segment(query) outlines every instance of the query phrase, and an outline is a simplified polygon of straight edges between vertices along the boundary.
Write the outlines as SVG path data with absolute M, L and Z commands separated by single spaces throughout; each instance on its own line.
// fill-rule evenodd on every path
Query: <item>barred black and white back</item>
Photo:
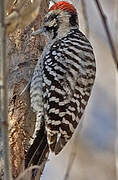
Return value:
M 45 129 L 47 136 L 48 144 L 51 151 L 57 154 L 62 150 L 64 146 L 69 140 L 72 136 L 78 124 L 79 124 L 90 96 L 93 85 L 94 84 L 96 67 L 94 54 L 90 43 L 84 35 L 79 31 L 78 24 L 71 23 L 63 32 L 59 30 L 59 23 L 58 28 L 53 29 L 53 32 L 51 31 L 52 38 L 46 46 L 39 60 L 35 69 L 31 84 L 30 92 L 31 96 L 31 105 L 36 113 L 37 114 L 36 129 L 37 130 L 41 128 L 41 121 L 45 122 Z M 58 23 L 60 18 L 57 16 L 62 16 L 61 11 L 57 11 L 52 8 L 50 13 L 45 21 L 47 24 L 47 19 L 50 20 L 50 16 L 54 18 L 58 18 Z M 68 13 L 69 23 L 72 13 L 71 11 L 70 17 Z M 50 34 L 50 27 L 49 32 Z

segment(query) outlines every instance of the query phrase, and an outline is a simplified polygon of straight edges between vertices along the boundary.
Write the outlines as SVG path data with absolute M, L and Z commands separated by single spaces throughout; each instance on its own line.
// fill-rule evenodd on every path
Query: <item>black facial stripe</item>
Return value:
M 51 32 L 53 28 L 53 26 L 49 27 L 50 26 L 45 26 L 46 31 L 47 31 Z
M 44 19 L 44 22 L 52 21 L 53 19 L 57 19 L 58 14 L 51 14 L 49 17 Z
M 53 39 L 57 36 L 57 32 L 59 27 L 59 23 L 58 18 L 54 18 L 56 19 L 56 26 L 50 26 L 52 27 L 46 26 L 45 27 L 46 31 L 50 32 L 51 33 L 52 31 L 53 35 Z
M 53 35 L 54 33 L 53 39 L 57 36 L 57 32 L 59 27 L 59 22 L 57 18 L 56 20 L 56 25 L 57 26 L 53 27 Z
M 78 24 L 77 19 L 77 15 L 72 13 L 71 14 L 71 15 L 69 19 L 69 24 L 70 22 L 71 26 L 74 26 Z

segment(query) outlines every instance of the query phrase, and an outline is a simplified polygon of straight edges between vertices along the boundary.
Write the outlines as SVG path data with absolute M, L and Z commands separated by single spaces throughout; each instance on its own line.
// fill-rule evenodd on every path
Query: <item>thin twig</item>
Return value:
M 87 12 L 85 0 L 81 0 L 82 9 L 82 13 L 84 18 L 85 24 L 84 22 L 85 28 L 85 34 L 88 39 L 89 35 L 89 25 L 88 21 Z
M 111 51 L 114 61 L 114 62 L 116 66 L 117 71 L 118 69 L 118 60 L 117 55 L 115 50 L 115 46 L 113 41 L 112 36 L 109 29 L 106 16 L 103 11 L 102 7 L 99 1 L 100 0 L 94 0 L 100 14 L 104 27 L 104 28 L 106 32 L 109 44 Z
M 20 94 L 20 97 L 23 93 L 24 95 L 24 93 L 30 86 L 31 80 L 30 80 L 25 87 Z
M 7 100 L 8 102 L 7 83 L 7 75 L 8 69 L 6 59 L 6 45 L 5 28 L 5 1 L 1 0 L 0 1 L 0 86 L 1 84 L 0 93 L 0 115 L 1 127 L 2 135 L 3 145 L 3 149 L 4 167 L 4 180 L 10 180 L 12 179 L 10 167 L 10 157 L 9 148 L 8 127 L 8 105 Z

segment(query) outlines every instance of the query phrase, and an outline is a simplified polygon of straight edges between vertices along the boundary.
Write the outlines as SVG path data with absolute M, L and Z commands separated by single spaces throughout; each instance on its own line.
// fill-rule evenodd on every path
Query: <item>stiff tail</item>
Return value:
M 48 158 L 49 150 L 48 144 L 47 141 L 47 136 L 45 130 L 45 126 L 46 125 L 42 124 L 40 130 L 37 131 L 36 138 L 35 138 L 33 143 L 26 154 L 25 159 L 25 168 L 30 167 L 32 165 L 39 165 L 39 167 L 42 163 L 43 162 Z

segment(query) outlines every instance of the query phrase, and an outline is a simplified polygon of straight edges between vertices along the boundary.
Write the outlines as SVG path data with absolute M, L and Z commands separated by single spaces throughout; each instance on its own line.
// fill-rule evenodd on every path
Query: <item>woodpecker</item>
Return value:
M 58 154 L 63 148 L 72 136 L 78 124 L 80 124 L 81 118 L 83 114 L 89 99 L 94 82 L 95 78 L 96 70 L 95 58 L 92 47 L 90 43 L 83 33 L 79 30 L 79 26 L 78 22 L 77 11 L 73 5 L 65 1 L 61 1 L 54 4 L 49 10 L 40 29 L 32 34 L 35 35 L 42 33 L 48 37 L 48 41 L 36 65 L 32 79 L 30 88 L 31 106 L 36 114 L 36 129 L 34 134 L 38 140 L 37 136 L 41 136 L 35 132 L 42 129 L 42 124 L 44 124 L 44 130 L 46 135 L 48 146 L 50 151 Z

